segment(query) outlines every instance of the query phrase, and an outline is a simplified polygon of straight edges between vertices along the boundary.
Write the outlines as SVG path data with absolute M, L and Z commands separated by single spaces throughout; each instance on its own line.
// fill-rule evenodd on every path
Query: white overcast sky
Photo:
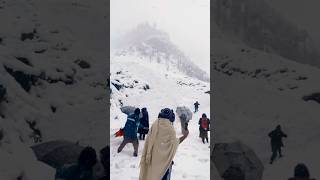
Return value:
M 115 39 L 136 26 L 137 24 L 147 22 L 151 24 L 156 24 L 158 28 L 167 32 L 173 42 L 201 68 L 210 73 L 210 0 L 111 0 L 110 5 L 110 12 L 111 16 L 110 20 L 111 46 L 114 39 Z

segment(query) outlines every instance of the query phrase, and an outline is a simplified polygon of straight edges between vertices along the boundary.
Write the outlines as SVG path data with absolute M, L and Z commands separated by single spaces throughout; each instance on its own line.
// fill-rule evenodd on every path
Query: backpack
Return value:
M 210 128 L 209 127 L 209 123 L 207 118 L 201 118 L 201 123 L 200 124 L 201 128 L 206 129 Z

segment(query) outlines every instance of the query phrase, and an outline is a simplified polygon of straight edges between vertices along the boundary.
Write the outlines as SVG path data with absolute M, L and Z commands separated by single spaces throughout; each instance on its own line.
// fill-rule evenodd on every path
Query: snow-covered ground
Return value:
M 41 131 L 43 141 L 64 139 L 95 147 L 98 151 L 108 143 L 107 122 L 107 86 L 106 82 L 107 76 L 107 56 L 105 52 L 107 47 L 107 22 L 106 1 L 100 0 L 96 1 L 84 0 L 50 0 L 46 1 L 38 0 L 0 0 L 0 19 L 1 23 L 0 38 L 0 83 L 6 90 L 6 100 L 0 102 L 0 130 L 3 135 L 0 139 L 0 180 L 16 179 L 20 176 L 25 180 L 49 180 L 54 178 L 55 170 L 36 160 L 29 146 L 35 144 L 30 136 L 33 132 L 25 121 L 36 121 L 36 127 Z
M 228 142 L 236 140 L 240 140 L 252 148 L 262 161 L 265 167 L 264 176 L 263 180 L 287 179 L 293 175 L 294 166 L 299 162 L 305 163 L 309 168 L 312 177 L 320 177 L 320 162 L 317 154 L 320 149 L 319 138 L 320 118 L 320 104 L 314 101 L 304 101 L 303 97 L 312 93 L 320 92 L 319 78 L 320 76 L 320 70 L 311 66 L 297 63 L 293 61 L 271 54 L 249 48 L 241 43 L 218 37 L 212 40 L 214 48 L 212 65 L 214 63 L 214 68 L 212 72 L 214 85 L 214 96 L 212 104 L 214 106 L 215 122 L 214 130 L 215 134 L 213 138 L 215 142 Z M 283 131 L 289 136 L 284 141 L 285 146 L 283 150 L 284 157 L 275 161 L 271 166 L 269 162 L 271 154 L 270 140 L 267 134 L 279 124 L 281 124 Z M 212 175 L 215 180 L 220 179 L 215 168 L 213 168 Z
M 139 164 L 143 147 L 144 147 L 144 141 L 139 141 L 139 148 L 138 157 L 133 157 L 133 148 L 131 144 L 128 144 L 121 153 L 117 154 L 117 149 L 123 139 L 112 136 L 119 128 L 123 127 L 126 121 L 126 115 L 120 111 L 121 103 L 125 106 L 128 105 L 135 106 L 140 108 L 147 107 L 149 113 L 150 125 L 156 120 L 158 114 L 162 108 L 167 107 L 171 108 L 175 110 L 177 106 L 184 105 L 194 111 L 193 103 L 197 100 L 200 104 L 199 112 L 195 113 L 188 126 L 190 133 L 188 137 L 183 143 L 179 145 L 177 153 L 174 159 L 175 164 L 173 165 L 172 179 L 180 180 L 184 179 L 197 180 L 205 180 L 210 179 L 210 151 L 209 144 L 203 144 L 199 136 L 199 130 L 198 121 L 202 113 L 206 113 L 210 119 L 210 97 L 208 93 L 210 86 L 208 82 L 204 82 L 184 75 L 173 67 L 168 70 L 166 66 L 155 62 L 149 62 L 149 60 L 135 55 L 128 55 L 124 56 L 113 56 L 111 59 L 111 82 L 123 86 L 119 91 L 111 84 L 112 94 L 111 93 L 110 125 L 110 141 L 111 157 L 110 161 L 111 175 L 111 180 L 131 180 L 139 178 Z M 180 123 L 177 119 L 174 124 L 176 129 L 177 137 L 181 137 Z M 146 84 L 151 88 L 145 90 Z

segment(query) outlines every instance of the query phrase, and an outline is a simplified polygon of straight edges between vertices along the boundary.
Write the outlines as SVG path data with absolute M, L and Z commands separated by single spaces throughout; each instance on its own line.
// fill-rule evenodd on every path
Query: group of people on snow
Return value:
M 137 157 L 139 145 L 138 135 L 136 134 L 140 133 L 139 138 L 141 140 L 145 140 L 146 133 L 147 135 L 149 131 L 149 117 L 148 113 L 147 108 L 142 108 L 142 117 L 140 117 L 140 109 L 136 108 L 133 113 L 128 115 L 127 120 L 123 129 L 124 133 L 124 138 L 122 142 L 119 147 L 117 152 L 120 153 L 122 150 L 126 145 L 126 144 L 131 143 L 133 144 L 134 150 L 133 156 Z
M 170 180 L 173 162 L 173 160 L 179 144 L 185 140 L 189 134 L 188 125 L 185 114 L 183 114 L 179 117 L 181 124 L 182 136 L 178 138 L 176 136 L 176 132 L 173 124 L 176 118 L 174 111 L 172 109 L 166 108 L 162 109 L 159 113 L 156 121 L 153 122 L 149 131 L 149 117 L 147 109 L 145 107 L 141 109 L 136 108 L 133 113 L 128 115 L 123 131 L 123 140 L 117 150 L 119 154 L 128 143 L 132 143 L 134 148 L 133 156 L 138 157 L 139 140 L 145 140 L 144 148 L 142 154 L 140 164 L 140 176 L 139 180 L 155 180 L 159 179 L 166 180 Z M 210 126 L 210 121 L 206 114 L 202 114 L 202 116 L 198 121 L 200 134 L 203 143 L 208 142 L 208 133 Z M 199 103 L 195 103 L 198 107 Z

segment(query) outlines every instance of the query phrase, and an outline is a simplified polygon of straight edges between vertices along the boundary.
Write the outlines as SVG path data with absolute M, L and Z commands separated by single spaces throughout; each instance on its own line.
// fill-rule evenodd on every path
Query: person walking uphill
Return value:
M 199 106 L 200 105 L 198 101 L 197 100 L 194 104 L 195 110 L 194 112 L 198 112 Z
M 202 139 L 202 141 L 205 145 L 205 138 L 208 144 L 208 132 L 210 129 L 210 121 L 207 117 L 205 113 L 203 113 L 201 118 L 199 120 L 199 124 L 198 122 L 199 126 L 200 136 Z
M 285 137 L 286 139 L 287 135 L 286 134 L 282 132 L 281 127 L 282 126 L 278 125 L 275 130 L 271 131 L 268 135 L 271 139 L 271 143 L 272 155 L 270 161 L 270 163 L 271 165 L 277 156 L 277 153 L 279 153 L 279 157 L 282 157 L 281 147 L 285 146 L 283 144 L 282 138 Z
M 133 156 L 137 157 L 139 144 L 137 134 L 137 130 L 139 125 L 139 121 L 140 109 L 138 108 L 136 108 L 133 114 L 129 115 L 126 122 L 124 129 L 124 137 L 123 141 L 120 145 L 118 149 L 118 153 L 120 153 L 127 143 L 132 143 L 134 148 L 134 151 Z
M 173 124 L 175 117 L 173 110 L 166 108 L 162 109 L 158 116 L 158 118 L 152 125 L 148 135 L 146 139 L 140 163 L 140 171 L 139 180 L 170 180 L 173 161 L 176 152 L 179 144 L 188 136 L 189 132 L 186 128 L 184 135 L 179 138 L 176 137 L 176 133 Z
M 138 129 L 138 133 L 140 134 L 139 137 L 140 140 L 145 140 L 145 135 L 148 134 L 149 128 L 149 118 L 148 113 L 146 108 L 142 108 L 142 117 L 140 119 L 140 125 Z

